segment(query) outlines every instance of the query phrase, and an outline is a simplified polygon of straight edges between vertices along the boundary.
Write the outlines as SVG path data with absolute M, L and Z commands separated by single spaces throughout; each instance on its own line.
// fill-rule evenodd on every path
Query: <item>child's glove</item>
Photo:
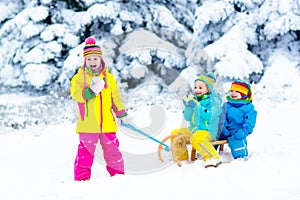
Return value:
M 248 136 L 247 135 L 244 131 L 245 130 L 241 129 L 236 132 L 234 134 L 235 139 L 239 140 L 244 139 Z
M 199 102 L 198 102 L 192 97 L 186 97 L 188 98 L 183 98 L 182 100 L 184 105 L 187 107 L 195 108 L 194 107 L 199 104 Z
M 90 84 L 90 88 L 95 95 L 97 95 L 101 92 L 104 87 L 104 80 L 99 77 L 93 77 L 91 80 Z

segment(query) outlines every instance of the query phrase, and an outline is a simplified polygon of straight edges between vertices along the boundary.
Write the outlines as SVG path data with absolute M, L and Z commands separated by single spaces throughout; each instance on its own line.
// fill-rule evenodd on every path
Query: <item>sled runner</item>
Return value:
M 171 145 L 171 149 L 172 157 L 175 163 L 176 163 L 180 166 L 183 164 L 177 158 L 175 154 L 175 144 L 179 141 L 181 140 L 182 142 L 180 145 L 182 146 L 189 145 L 189 139 L 190 135 L 186 134 L 173 134 L 165 137 L 162 141 L 162 143 L 165 143 L 168 139 L 172 139 L 173 141 Z M 216 141 L 212 141 L 211 144 L 214 145 L 220 145 L 219 150 L 219 151 L 223 151 L 224 149 L 224 145 L 228 143 L 228 141 L 226 140 L 218 140 Z M 190 157 L 190 161 L 195 161 L 196 157 L 196 150 L 193 148 L 192 148 Z M 161 155 L 161 151 L 163 148 L 161 144 L 158 147 L 158 157 L 160 161 L 164 162 Z

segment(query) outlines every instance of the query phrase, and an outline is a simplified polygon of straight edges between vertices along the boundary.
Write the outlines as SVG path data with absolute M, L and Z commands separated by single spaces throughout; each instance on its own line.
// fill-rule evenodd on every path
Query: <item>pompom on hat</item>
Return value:
M 208 87 L 211 93 L 213 91 L 215 82 L 216 82 L 216 77 L 214 73 L 213 72 L 209 72 L 205 75 L 202 75 L 197 77 L 194 82 L 195 83 L 197 81 L 201 81 L 205 83 L 206 83 L 206 84 Z
M 250 102 L 252 102 L 252 90 L 251 86 L 247 83 L 242 81 L 235 81 L 233 82 L 232 82 L 231 86 L 230 91 L 236 91 L 240 93 L 242 97 L 242 99 L 246 100 Z
M 90 55 L 97 55 L 102 56 L 102 51 L 100 47 L 96 43 L 96 39 L 93 37 L 88 37 L 87 39 L 86 37 L 85 43 L 85 47 L 83 49 L 83 57 L 86 57 Z

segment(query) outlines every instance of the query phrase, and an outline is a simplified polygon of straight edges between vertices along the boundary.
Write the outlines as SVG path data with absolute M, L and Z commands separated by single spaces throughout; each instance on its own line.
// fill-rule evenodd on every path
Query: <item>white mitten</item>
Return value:
M 104 80 L 99 77 L 93 77 L 91 80 L 90 84 L 90 88 L 95 95 L 98 95 L 102 90 L 104 88 L 104 84 L 105 84 Z

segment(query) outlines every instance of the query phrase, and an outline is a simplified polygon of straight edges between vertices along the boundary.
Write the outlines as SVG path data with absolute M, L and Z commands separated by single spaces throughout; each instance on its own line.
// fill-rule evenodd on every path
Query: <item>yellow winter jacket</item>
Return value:
M 80 67 L 77 72 L 73 77 L 71 81 L 70 93 L 73 99 L 77 102 L 78 106 L 78 120 L 76 130 L 77 133 L 108 133 L 117 132 L 117 127 L 113 113 L 114 112 L 115 116 L 119 118 L 127 115 L 122 102 L 121 97 L 120 91 L 118 87 L 115 78 L 108 70 L 106 66 L 104 70 L 98 77 L 105 79 L 105 86 L 101 92 L 96 96 L 93 94 L 89 88 L 91 79 L 96 76 L 91 73 L 87 70 Z

